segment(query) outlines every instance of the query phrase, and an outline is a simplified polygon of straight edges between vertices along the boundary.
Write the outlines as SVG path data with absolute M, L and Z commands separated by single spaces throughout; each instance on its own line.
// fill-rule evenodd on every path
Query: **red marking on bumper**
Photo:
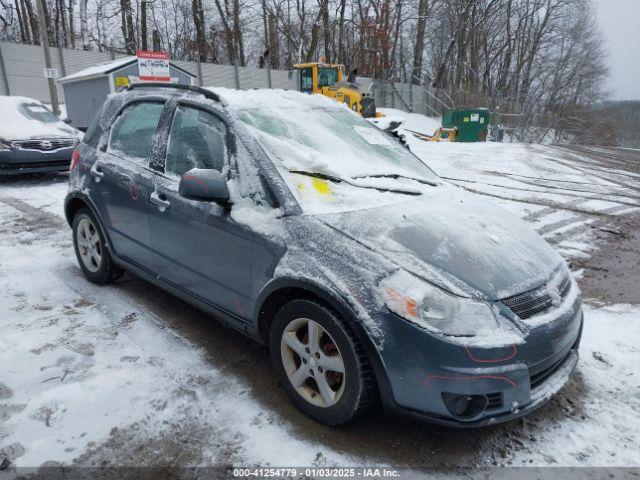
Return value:
M 511 354 L 505 357 L 496 359 L 482 359 L 474 357 L 471 351 L 468 346 L 464 346 L 466 351 L 471 360 L 477 363 L 497 363 L 507 361 L 513 359 L 517 354 L 517 349 L 515 344 L 511 346 L 513 349 Z
M 453 381 L 461 380 L 483 380 L 487 379 L 492 380 L 498 380 L 503 381 L 509 383 L 513 387 L 517 386 L 515 382 L 507 377 L 498 375 L 488 375 L 466 376 L 457 376 L 435 375 L 427 375 L 424 381 L 424 386 L 427 387 L 430 380 L 455 380 Z

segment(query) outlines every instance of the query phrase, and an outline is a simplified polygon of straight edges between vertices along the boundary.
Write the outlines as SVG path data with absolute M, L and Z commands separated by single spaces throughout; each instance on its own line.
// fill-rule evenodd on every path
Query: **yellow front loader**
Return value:
M 320 62 L 312 62 L 293 65 L 298 72 L 298 88 L 301 92 L 325 95 L 339 102 L 347 104 L 349 108 L 366 118 L 383 117 L 381 113 L 376 112 L 375 96 L 355 81 L 355 71 L 345 79 L 344 66 L 340 64 L 332 64 Z

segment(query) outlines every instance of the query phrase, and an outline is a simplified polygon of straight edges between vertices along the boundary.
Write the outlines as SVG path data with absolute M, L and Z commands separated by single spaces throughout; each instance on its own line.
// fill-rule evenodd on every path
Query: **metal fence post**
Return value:
M 240 89 L 240 81 L 239 68 L 237 60 L 234 63 L 234 67 L 235 79 L 236 89 Z
M 413 92 L 413 77 L 409 83 L 408 82 L 409 92 L 409 98 L 410 112 L 413 112 L 414 108 L 413 107 L 414 103 Z
M 65 77 L 66 75 L 66 68 L 64 58 L 63 48 L 60 46 L 57 47 L 58 51 L 60 64 L 61 70 L 61 77 Z
M 0 76 L 2 76 L 3 80 L 4 88 L 6 92 L 6 95 L 10 95 L 10 90 L 8 78 L 3 58 L 2 51 L 2 47 L 0 43 Z
M 390 84 L 392 88 L 391 89 L 390 94 L 391 92 L 391 108 L 395 108 L 396 92 L 395 84 L 395 80 L 392 76 Z
M 427 94 L 428 90 L 428 82 L 426 78 L 424 84 L 424 89 L 422 90 L 423 96 L 424 110 L 425 108 L 424 114 L 428 116 L 429 106 L 429 99 Z
M 239 66 L 239 62 L 240 52 L 238 47 L 236 44 L 235 50 L 234 69 L 235 77 L 236 89 L 240 89 L 241 88 L 240 79 Z
M 270 89 L 274 88 L 272 86 L 272 84 L 271 68 L 269 62 L 269 61 L 266 62 L 267 82 L 268 88 Z
M 383 68 L 381 71 L 381 107 L 386 107 L 386 93 L 385 76 L 385 72 Z
M 202 66 L 201 62 L 200 53 L 198 51 L 197 60 L 197 72 L 198 86 L 202 87 L 203 85 L 203 77 Z

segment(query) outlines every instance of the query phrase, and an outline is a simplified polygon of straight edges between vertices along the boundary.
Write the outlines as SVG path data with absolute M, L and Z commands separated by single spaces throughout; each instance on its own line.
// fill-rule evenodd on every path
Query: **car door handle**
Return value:
M 153 191 L 150 196 L 150 200 L 153 204 L 157 205 L 160 211 L 163 212 L 167 209 L 170 208 L 171 203 L 167 200 L 163 194 L 159 194 L 157 191 Z
M 95 177 L 95 181 L 98 182 L 104 177 L 104 173 L 100 168 L 98 165 L 94 164 L 90 170 L 90 173 Z

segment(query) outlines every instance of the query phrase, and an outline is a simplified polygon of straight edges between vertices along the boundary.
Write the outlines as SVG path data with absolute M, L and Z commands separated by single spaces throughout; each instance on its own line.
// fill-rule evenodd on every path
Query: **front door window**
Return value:
M 306 68 L 300 69 L 300 91 L 306 93 L 313 93 L 313 69 L 310 67 Z
M 193 168 L 208 169 L 213 169 L 221 172 L 227 157 L 227 141 L 226 126 L 219 118 L 212 114 L 198 109 L 180 105 L 176 111 L 170 132 L 165 171 L 179 177 Z
M 151 152 L 154 137 L 160 117 L 164 108 L 164 104 L 159 102 L 138 102 L 125 108 L 120 116 L 115 122 L 111 132 L 110 142 L 109 147 L 110 151 L 132 160 L 136 159 L 141 160 L 146 164 Z

